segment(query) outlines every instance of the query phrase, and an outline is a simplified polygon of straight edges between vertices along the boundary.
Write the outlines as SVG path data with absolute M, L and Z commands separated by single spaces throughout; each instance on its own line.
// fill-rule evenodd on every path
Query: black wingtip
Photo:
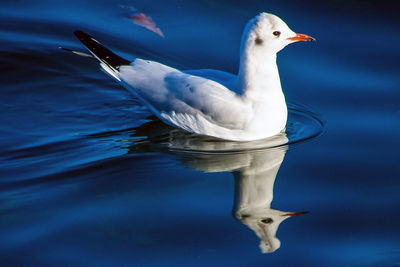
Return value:
M 117 55 L 107 48 L 105 47 L 99 42 L 91 36 L 83 31 L 77 30 L 75 32 L 74 30 L 74 35 L 88 48 L 90 52 L 96 56 L 99 60 L 106 63 L 113 68 L 117 70 L 119 69 L 119 66 L 124 65 L 129 65 L 130 63 L 129 61 Z
M 79 36 L 84 35 L 90 36 L 89 35 L 79 30 L 75 30 L 74 33 L 79 39 Z
M 80 41 L 84 42 L 82 41 L 89 40 L 96 40 L 93 37 L 86 33 L 82 31 L 78 30 L 77 30 L 73 32 L 75 33 L 74 34 Z

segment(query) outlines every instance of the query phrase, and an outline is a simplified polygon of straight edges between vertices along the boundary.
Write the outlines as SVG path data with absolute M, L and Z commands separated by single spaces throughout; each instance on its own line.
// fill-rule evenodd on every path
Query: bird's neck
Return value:
M 249 121 L 247 126 L 249 131 L 259 134 L 264 134 L 273 135 L 277 134 L 284 129 L 287 121 L 287 107 L 285 97 L 282 91 L 278 70 L 276 63 L 276 54 L 268 54 L 264 53 L 260 56 L 253 53 L 247 53 L 244 50 L 241 60 L 239 72 L 237 80 L 237 85 L 240 93 L 244 101 L 251 104 L 253 111 L 253 116 Z
M 254 158 L 251 159 L 248 166 L 244 167 L 240 170 L 233 173 L 235 180 L 235 192 L 233 213 L 239 216 L 244 213 L 255 213 L 252 215 L 255 215 L 261 211 L 265 212 L 266 209 L 270 209 L 270 205 L 272 201 L 274 184 L 277 174 L 285 156 L 286 149 L 272 149 L 264 153 L 254 154 Z
M 280 95 L 282 92 L 278 69 L 276 63 L 276 53 L 264 54 L 261 56 L 246 50 L 241 54 L 240 66 L 238 76 L 238 85 L 240 93 L 246 98 L 251 99 L 259 99 L 264 96 L 274 94 Z

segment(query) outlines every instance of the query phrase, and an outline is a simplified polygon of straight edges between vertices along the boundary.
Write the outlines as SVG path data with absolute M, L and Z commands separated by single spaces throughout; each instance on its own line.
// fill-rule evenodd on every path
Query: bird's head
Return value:
M 316 41 L 313 37 L 303 34 L 299 34 L 292 31 L 282 19 L 275 15 L 268 13 L 261 13 L 251 20 L 247 25 L 245 29 L 242 41 L 242 48 L 246 49 L 250 48 L 267 53 L 277 53 L 287 45 L 294 42 L 301 41 Z

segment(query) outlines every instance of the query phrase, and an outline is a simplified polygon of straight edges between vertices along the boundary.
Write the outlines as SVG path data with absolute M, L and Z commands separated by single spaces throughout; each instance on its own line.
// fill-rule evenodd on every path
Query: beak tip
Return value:
M 301 34 L 297 33 L 296 36 L 288 38 L 288 40 L 295 41 L 293 42 L 298 41 L 316 41 L 316 39 L 315 38 L 305 34 Z
M 290 217 L 302 215 L 309 213 L 308 211 L 304 211 L 300 212 L 289 212 L 281 215 L 281 216 Z

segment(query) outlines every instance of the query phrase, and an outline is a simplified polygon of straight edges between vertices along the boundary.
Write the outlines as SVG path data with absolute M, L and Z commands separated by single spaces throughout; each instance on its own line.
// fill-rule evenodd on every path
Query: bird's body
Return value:
M 284 95 L 282 91 L 276 61 L 276 53 L 290 42 L 311 40 L 310 36 L 294 34 L 282 20 L 272 14 L 262 13 L 247 24 L 242 38 L 240 67 L 238 75 L 234 75 L 220 71 L 212 70 L 200 70 L 182 71 L 157 62 L 137 58 L 131 62 L 124 60 L 107 49 L 90 36 L 80 31 L 74 32 L 77 36 L 88 48 L 95 57 L 101 61 L 102 68 L 141 100 L 163 122 L 186 131 L 228 140 L 241 141 L 250 141 L 266 138 L 279 133 L 285 128 L 287 117 L 287 109 Z M 279 28 L 278 37 L 274 36 Z M 276 42 L 281 37 L 282 42 Z

